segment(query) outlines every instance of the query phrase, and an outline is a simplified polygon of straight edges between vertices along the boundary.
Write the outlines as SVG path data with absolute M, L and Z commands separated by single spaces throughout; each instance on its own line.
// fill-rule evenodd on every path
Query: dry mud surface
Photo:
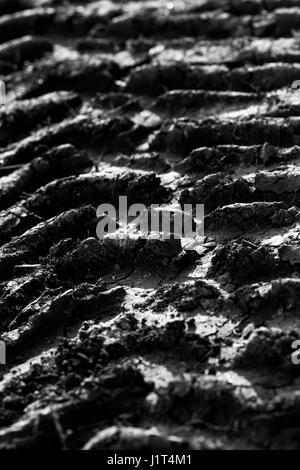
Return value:
M 6 84 L 8 102 L 0 107 L 0 336 L 7 346 L 7 365 L 0 365 L 0 449 L 151 449 L 155 450 L 222 449 L 300 449 L 300 367 L 291 363 L 292 343 L 300 338 L 300 91 L 290 85 L 300 77 L 300 3 L 296 0 L 232 0 L 116 1 L 0 0 L 0 77 Z M 205 241 L 193 250 L 186 251 L 180 240 L 142 240 L 129 229 L 129 239 L 119 240 L 117 233 L 100 242 L 96 235 L 96 207 L 102 203 L 118 204 L 118 196 L 126 194 L 130 203 L 205 204 Z

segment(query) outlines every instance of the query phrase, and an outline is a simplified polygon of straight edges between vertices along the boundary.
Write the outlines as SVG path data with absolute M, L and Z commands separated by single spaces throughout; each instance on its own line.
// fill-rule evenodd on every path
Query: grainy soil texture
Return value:
M 0 364 L 0 449 L 102 449 L 117 450 L 286 449 L 300 449 L 300 345 L 300 83 L 300 0 L 101 0 L 96 2 L 45 0 L 0 0 L 0 74 L 2 97 L 0 108 L 0 346 L 6 350 L 6 364 Z M 104 216 L 95 210 L 103 203 L 118 207 L 119 196 L 127 196 L 128 204 L 161 205 L 173 215 L 187 204 L 205 204 L 204 236 L 189 250 L 184 239 L 142 236 L 132 220 L 101 239 L 95 231 Z

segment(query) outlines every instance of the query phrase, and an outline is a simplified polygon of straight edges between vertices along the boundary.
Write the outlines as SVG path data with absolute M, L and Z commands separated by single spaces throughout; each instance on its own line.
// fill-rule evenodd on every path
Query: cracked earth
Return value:
M 300 341 L 300 91 L 291 86 L 300 76 L 300 6 L 298 0 L 174 0 L 168 3 L 155 0 L 104 0 L 93 2 L 46 0 L 0 0 L 0 79 L 6 83 L 7 102 L 0 107 L 0 340 L 6 343 L 8 364 L 0 366 L 0 449 L 121 449 L 142 450 L 237 449 L 300 449 L 300 368 L 292 363 L 293 341 Z M 118 205 L 119 196 L 127 195 L 129 203 L 160 204 L 167 208 L 189 204 L 205 204 L 205 239 L 193 250 L 187 250 L 180 240 L 141 239 L 128 225 L 128 238 L 121 240 L 116 232 L 100 241 L 96 235 L 96 208 L 103 203 Z

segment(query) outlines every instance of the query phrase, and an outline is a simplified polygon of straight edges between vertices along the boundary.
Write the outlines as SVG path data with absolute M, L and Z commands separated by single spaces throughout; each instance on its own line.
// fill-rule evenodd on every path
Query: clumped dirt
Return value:
M 292 363 L 293 343 L 300 340 L 300 170 L 300 94 L 291 84 L 300 78 L 300 9 L 298 0 L 175 0 L 171 2 L 109 0 L 93 2 L 46 0 L 0 0 L 0 79 L 6 82 L 7 104 L 0 105 L 0 340 L 6 343 L 8 364 L 0 366 L 0 449 L 124 449 L 141 450 L 236 449 L 300 449 L 300 367 Z M 190 251 L 181 239 L 142 239 L 130 223 L 99 241 L 95 231 L 102 216 L 95 211 L 103 203 L 115 204 L 125 194 L 129 203 L 160 204 L 168 210 L 198 203 L 205 205 L 205 238 Z

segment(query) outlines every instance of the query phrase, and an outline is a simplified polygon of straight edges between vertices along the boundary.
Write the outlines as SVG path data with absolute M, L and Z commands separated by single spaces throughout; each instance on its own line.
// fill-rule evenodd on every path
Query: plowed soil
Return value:
M 300 92 L 294 82 L 300 79 L 300 3 L 296 0 L 130 0 L 104 0 L 93 2 L 46 0 L 0 0 L 0 79 L 6 83 L 7 101 L 0 106 L 0 340 L 6 342 L 7 365 L 0 365 L 0 449 L 136 449 L 159 450 L 218 449 L 300 449 L 300 368 L 292 359 L 294 341 L 300 340 Z M 186 204 L 205 204 L 205 238 L 190 251 L 181 240 L 141 239 L 129 224 L 127 239 L 118 238 L 118 230 L 100 242 L 96 234 L 96 208 L 103 203 L 118 205 L 119 196 L 127 195 L 128 203 L 159 204 L 171 209 Z

